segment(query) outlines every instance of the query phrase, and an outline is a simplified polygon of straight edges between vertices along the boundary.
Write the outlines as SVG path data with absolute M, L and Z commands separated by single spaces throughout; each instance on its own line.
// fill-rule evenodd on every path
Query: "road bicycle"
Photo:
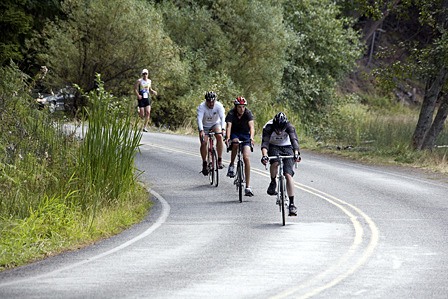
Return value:
M 242 156 L 242 151 L 244 144 L 248 142 L 244 141 L 239 141 L 237 142 L 233 142 L 230 144 L 238 144 L 238 148 L 236 162 L 237 166 L 236 169 L 236 173 L 234 181 L 234 185 L 235 185 L 238 192 L 239 198 L 239 202 L 242 202 L 243 194 L 243 188 L 246 181 L 245 180 L 244 164 Z M 231 147 L 227 147 L 227 152 L 231 151 Z M 253 148 L 251 145 L 251 150 L 253 153 Z
M 216 187 L 218 186 L 219 180 L 219 173 L 218 171 L 219 169 L 217 153 L 215 146 L 215 135 L 220 134 L 222 134 L 222 132 L 216 132 L 210 131 L 206 134 L 208 135 L 207 150 L 207 166 L 208 174 L 210 185 L 214 185 Z
M 291 155 L 285 156 L 279 155 L 274 156 L 268 156 L 269 160 L 278 160 L 277 178 L 276 176 L 277 184 L 277 199 L 276 204 L 279 205 L 279 210 L 282 216 L 282 225 L 285 226 L 286 222 L 286 210 L 289 214 L 289 199 L 287 194 L 286 183 L 286 177 L 284 176 L 283 165 L 284 164 L 283 160 L 293 158 L 295 157 Z M 297 168 L 297 163 L 295 163 L 295 167 Z M 267 170 L 267 165 L 266 168 Z

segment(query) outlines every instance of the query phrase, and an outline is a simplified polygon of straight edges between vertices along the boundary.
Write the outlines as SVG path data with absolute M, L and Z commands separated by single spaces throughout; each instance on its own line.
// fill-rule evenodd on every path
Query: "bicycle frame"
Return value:
M 276 160 L 278 161 L 277 183 L 277 205 L 279 205 L 279 209 L 282 215 L 282 225 L 285 226 L 286 222 L 286 211 L 289 206 L 289 199 L 287 194 L 286 183 L 286 178 L 283 172 L 284 159 L 294 158 L 290 155 L 286 156 L 277 155 L 275 156 L 268 156 L 269 160 Z

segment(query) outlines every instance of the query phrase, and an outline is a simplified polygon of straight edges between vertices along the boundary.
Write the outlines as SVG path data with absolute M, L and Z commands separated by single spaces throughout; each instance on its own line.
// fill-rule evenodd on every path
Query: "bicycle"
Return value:
M 238 144 L 237 158 L 237 162 L 236 173 L 234 183 L 238 192 L 239 198 L 239 202 L 242 202 L 243 194 L 243 187 L 245 182 L 244 165 L 243 159 L 242 156 L 242 150 L 244 143 L 248 143 L 244 141 L 239 141 L 237 142 L 233 142 L 230 144 Z M 227 152 L 231 151 L 231 147 L 227 147 Z M 253 153 L 253 148 L 251 145 L 251 150 Z
M 218 171 L 219 169 L 217 153 L 214 143 L 216 134 L 222 134 L 222 132 L 217 133 L 217 132 L 210 131 L 206 134 L 208 135 L 207 150 L 207 166 L 208 174 L 210 185 L 214 185 L 216 187 L 218 186 L 219 180 L 219 175 Z
M 279 209 L 282 215 L 282 225 L 285 226 L 286 222 L 286 211 L 287 209 L 289 214 L 289 199 L 287 195 L 286 182 L 286 178 L 283 172 L 283 160 L 295 157 L 291 155 L 285 156 L 279 155 L 274 156 L 268 156 L 269 160 L 278 160 L 277 184 L 277 199 L 276 204 L 279 205 Z M 297 163 L 295 163 L 295 167 L 297 168 Z M 267 165 L 266 168 L 267 170 Z

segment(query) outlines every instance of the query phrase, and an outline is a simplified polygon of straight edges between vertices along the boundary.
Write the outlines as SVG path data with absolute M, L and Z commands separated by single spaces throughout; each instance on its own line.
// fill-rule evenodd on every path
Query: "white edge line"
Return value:
M 14 280 L 9 282 L 4 283 L 0 283 L 0 287 L 10 285 L 17 284 L 22 282 L 35 280 L 58 273 L 75 268 L 93 261 L 100 259 L 104 257 L 112 254 L 129 246 L 138 241 L 148 236 L 163 224 L 166 220 L 170 212 L 170 206 L 166 200 L 156 192 L 154 190 L 150 190 L 150 193 L 158 199 L 162 205 L 162 213 L 152 225 L 146 230 L 142 233 L 122 244 L 107 251 L 97 255 L 59 269 L 39 275 L 26 278 L 18 280 Z

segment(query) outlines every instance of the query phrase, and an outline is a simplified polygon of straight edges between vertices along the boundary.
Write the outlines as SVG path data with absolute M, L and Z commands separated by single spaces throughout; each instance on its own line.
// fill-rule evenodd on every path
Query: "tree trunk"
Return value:
M 444 127 L 444 124 L 447 118 L 448 114 L 448 95 L 444 94 L 441 98 L 441 102 L 437 113 L 433 123 L 426 137 L 422 146 L 423 149 L 430 149 L 434 148 L 436 139 L 438 136 L 442 131 Z
M 421 150 L 425 139 L 431 127 L 433 115 L 436 107 L 436 102 L 443 87 L 446 81 L 448 73 L 447 69 L 444 67 L 442 67 L 436 76 L 429 78 L 426 85 L 424 98 L 416 128 L 413 135 L 412 140 L 412 144 L 414 149 Z

